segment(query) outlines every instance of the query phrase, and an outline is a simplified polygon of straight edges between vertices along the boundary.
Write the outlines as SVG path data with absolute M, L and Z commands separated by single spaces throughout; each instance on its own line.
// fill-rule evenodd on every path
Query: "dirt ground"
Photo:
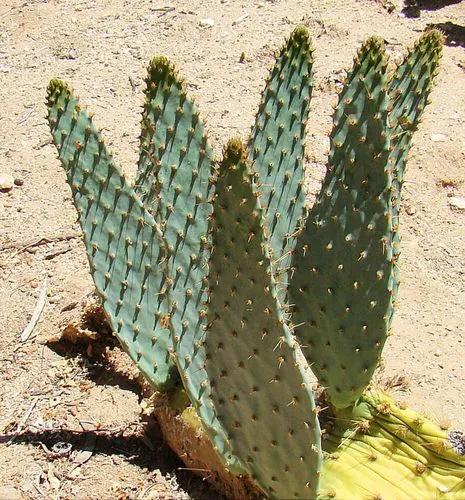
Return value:
M 356 49 L 366 37 L 376 33 L 385 38 L 390 52 L 398 58 L 429 23 L 443 26 L 447 39 L 441 73 L 416 139 L 408 168 L 402 216 L 403 247 L 401 270 L 403 279 L 393 335 L 385 347 L 385 375 L 405 375 L 411 386 L 402 396 L 413 407 L 465 431 L 465 211 L 450 206 L 451 196 L 465 196 L 465 2 L 438 7 L 430 1 L 420 9 L 380 0 L 277 0 L 273 1 L 197 0 L 3 0 L 0 4 L 0 174 L 12 174 L 18 184 L 0 196 L 0 499 L 39 498 L 164 498 L 218 498 L 176 459 L 164 444 L 156 427 L 145 426 L 140 417 L 141 388 L 126 370 L 126 359 L 119 359 L 120 369 L 110 367 L 88 347 L 77 347 L 64 343 L 48 346 L 43 341 L 59 334 L 71 312 L 67 311 L 93 288 L 69 190 L 47 129 L 44 103 L 46 83 L 56 75 L 68 80 L 91 110 L 127 175 L 134 176 L 145 67 L 152 56 L 162 53 L 175 61 L 205 117 L 216 151 L 231 135 L 245 136 L 253 120 L 261 89 L 275 49 L 299 22 L 308 26 L 314 38 L 316 82 L 308 133 L 307 162 L 311 202 L 323 173 L 331 121 L 330 116 L 342 70 L 349 67 Z M 30 320 L 43 290 L 47 295 L 42 314 L 29 339 L 21 343 L 21 333 Z

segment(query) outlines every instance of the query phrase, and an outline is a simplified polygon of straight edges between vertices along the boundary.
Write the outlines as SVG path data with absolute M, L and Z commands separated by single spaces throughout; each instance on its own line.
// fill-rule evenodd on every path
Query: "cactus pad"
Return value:
M 185 86 L 171 63 L 162 56 L 153 59 L 148 68 L 146 98 L 142 121 L 141 154 L 136 185 L 146 203 L 153 207 L 155 219 L 160 223 L 169 253 L 168 265 L 171 284 L 170 294 L 172 335 L 176 362 L 187 391 L 199 411 L 207 431 L 214 441 L 218 454 L 227 466 L 238 473 L 243 472 L 237 460 L 231 455 L 225 435 L 215 417 L 214 410 L 200 385 L 206 376 L 202 370 L 204 351 L 199 348 L 204 335 L 207 320 L 204 305 L 207 299 L 206 290 L 211 237 L 208 232 L 208 220 L 212 210 L 210 201 L 213 189 L 212 177 L 214 173 L 213 152 L 205 133 L 204 125 L 194 104 L 187 96 Z
M 173 381 L 175 370 L 169 352 L 171 341 L 167 323 L 167 303 L 166 294 L 168 286 L 163 273 L 166 254 L 159 229 L 113 161 L 88 113 L 80 107 L 77 99 L 62 81 L 52 80 L 48 88 L 49 121 L 54 141 L 58 149 L 61 162 L 65 170 L 84 235 L 84 240 L 94 282 L 114 332 L 128 353 L 142 372 L 157 390 L 166 389 Z
M 206 360 L 205 366 L 218 419 L 227 431 L 232 451 L 244 464 L 251 478 L 272 498 L 312 498 L 316 493 L 320 463 L 320 432 L 313 399 L 309 369 L 297 343 L 285 323 L 282 312 L 276 298 L 277 293 L 272 275 L 268 244 L 265 237 L 261 209 L 252 186 L 252 178 L 240 140 L 231 140 L 226 148 L 217 183 L 213 217 L 213 249 L 210 265 L 210 296 L 208 306 L 208 327 L 205 339 Z
M 443 36 L 436 30 L 432 30 L 425 33 L 415 44 L 398 67 L 391 82 L 389 95 L 391 102 L 389 116 L 391 147 L 389 162 L 392 170 L 392 187 L 393 197 L 392 204 L 393 248 L 394 256 L 397 262 L 400 252 L 400 242 L 399 221 L 401 194 L 406 162 L 411 147 L 413 135 L 419 124 L 428 100 L 439 65 L 441 57 L 443 42 Z M 399 277 L 398 268 L 395 265 L 394 298 L 397 294 Z
M 249 157 L 253 162 L 253 168 L 259 175 L 260 202 L 264 210 L 266 223 L 270 237 L 274 273 L 277 283 L 280 300 L 283 304 L 288 280 L 287 274 L 296 240 L 296 233 L 303 224 L 305 196 L 303 188 L 304 174 L 303 164 L 306 126 L 312 87 L 312 74 L 313 54 L 306 28 L 298 27 L 281 50 L 270 74 L 264 90 L 249 145 Z
M 296 330 L 306 358 L 322 385 L 328 388 L 331 401 L 337 407 L 349 406 L 360 396 L 370 381 L 388 333 L 387 318 L 392 307 L 392 263 L 390 207 L 390 173 L 387 168 L 389 145 L 387 134 L 387 85 L 384 47 L 378 39 L 372 37 L 361 49 L 339 99 L 334 118 L 334 125 L 331 137 L 331 150 L 327 174 L 303 232 L 299 238 L 293 264 L 295 271 L 290 286 L 290 301 L 294 306 L 294 319 L 299 325 Z
M 361 498 L 377 498 L 385 500 L 400 500 L 436 498 L 447 500 L 459 500 L 465 496 L 465 457 L 458 454 L 453 448 L 446 431 L 418 413 L 400 406 L 389 396 L 381 392 L 370 391 L 362 396 L 359 402 L 352 408 L 336 412 L 335 417 L 329 420 L 329 430 L 324 441 L 325 460 L 321 476 L 321 486 L 319 500 L 334 498 L 348 500 L 357 500 Z

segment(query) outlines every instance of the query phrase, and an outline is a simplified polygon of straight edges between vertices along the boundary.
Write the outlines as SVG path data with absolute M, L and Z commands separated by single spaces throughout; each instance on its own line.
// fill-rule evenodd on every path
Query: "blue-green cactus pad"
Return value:
M 293 320 L 298 326 L 296 332 L 307 360 L 323 386 L 327 387 L 331 401 L 337 407 L 349 406 L 360 396 L 368 384 L 379 360 L 381 351 L 388 334 L 388 318 L 392 309 L 393 269 L 390 204 L 391 192 L 391 174 L 388 168 L 389 144 L 387 132 L 387 90 L 386 59 L 382 42 L 372 37 L 361 49 L 342 92 L 335 112 L 328 169 L 322 187 L 303 232 L 299 238 L 293 264 L 295 268 L 289 291 L 294 313 Z
M 288 270 L 296 240 L 296 233 L 303 224 L 305 196 L 303 188 L 304 176 L 303 164 L 306 126 L 313 82 L 312 77 L 313 53 L 306 28 L 298 27 L 280 51 L 262 94 L 262 98 L 248 147 L 249 157 L 253 162 L 253 168 L 259 175 L 260 202 L 264 210 L 266 224 L 269 232 L 275 276 L 281 303 L 284 303 L 288 280 Z
M 200 348 L 204 335 L 207 322 L 205 303 L 208 297 L 206 289 L 211 242 L 208 226 L 212 210 L 211 203 L 214 187 L 212 182 L 215 169 L 213 159 L 213 152 L 206 135 L 204 125 L 192 100 L 187 96 L 184 83 L 179 77 L 173 65 L 164 57 L 153 58 L 148 68 L 147 89 L 142 121 L 141 156 L 136 184 L 138 190 L 145 201 L 153 210 L 156 220 L 160 222 L 169 253 L 168 265 L 171 284 L 170 296 L 172 335 L 177 366 L 186 389 L 203 422 L 205 429 L 213 441 L 219 455 L 227 467 L 239 473 L 244 471 L 230 451 L 225 434 L 216 418 L 210 402 L 199 382 L 206 378 L 202 368 L 204 361 L 204 350 Z
M 399 228 L 399 221 L 401 197 L 401 192 L 408 155 L 411 148 L 413 135 L 420 122 L 434 83 L 434 78 L 437 74 L 442 53 L 443 37 L 437 30 L 431 30 L 422 35 L 398 67 L 392 79 L 389 90 L 390 104 L 388 117 L 390 129 L 391 149 L 389 161 L 392 172 L 392 190 L 393 194 L 392 207 L 393 250 L 396 262 L 399 258 L 401 240 Z M 395 268 L 394 298 L 396 297 L 399 281 L 399 269 L 396 264 Z
M 79 103 L 65 83 L 53 79 L 48 88 L 49 121 L 53 137 L 70 186 L 84 236 L 84 240 L 94 282 L 113 330 L 123 346 L 141 371 L 156 389 L 163 390 L 170 386 L 176 378 L 174 364 L 169 353 L 172 346 L 168 323 L 167 292 L 169 283 L 164 276 L 166 253 L 159 228 L 114 163 L 88 113 L 80 107 Z
M 273 498 L 315 498 L 317 489 L 321 462 L 320 431 L 313 398 L 310 370 L 293 335 L 285 322 L 283 313 L 278 301 L 263 216 L 252 182 L 252 177 L 240 140 L 231 140 L 226 148 L 217 183 L 212 221 L 213 249 L 210 264 L 208 314 L 208 325 L 205 338 L 207 383 L 210 387 L 211 397 L 217 412 L 217 417 L 226 431 L 232 451 L 243 463 L 249 475 L 266 494 Z

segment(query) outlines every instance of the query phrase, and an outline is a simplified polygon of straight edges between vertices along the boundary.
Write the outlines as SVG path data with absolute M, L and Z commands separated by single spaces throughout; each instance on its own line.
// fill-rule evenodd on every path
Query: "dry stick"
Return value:
M 18 250 L 9 258 L 13 259 L 17 255 L 31 248 L 42 245 L 55 242 L 66 241 L 74 239 L 80 238 L 80 233 L 76 232 L 66 234 L 54 236 L 44 237 L 38 238 L 40 239 L 31 240 L 25 244 L 13 243 L 9 245 L 4 246 L 1 250 L 7 250 L 15 248 Z
M 47 296 L 47 292 L 48 282 L 47 278 L 45 278 L 42 286 L 36 306 L 32 315 L 31 319 L 21 334 L 21 341 L 24 342 L 28 340 L 34 329 L 41 315 L 45 305 Z
M 44 258 L 45 260 L 49 260 L 53 259 L 58 256 L 66 253 L 70 251 L 71 249 L 71 247 L 70 246 L 66 247 L 66 248 L 48 252 L 48 253 L 44 255 Z
M 15 439 L 19 436 L 24 429 L 25 425 L 31 414 L 38 402 L 40 398 L 40 396 L 36 396 L 29 407 L 19 424 L 16 430 L 10 440 L 8 441 L 7 446 L 11 445 Z

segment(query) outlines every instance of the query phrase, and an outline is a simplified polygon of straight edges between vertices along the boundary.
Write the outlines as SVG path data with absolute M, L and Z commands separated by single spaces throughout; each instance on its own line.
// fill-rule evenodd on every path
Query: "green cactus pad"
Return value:
M 438 73 L 444 39 L 442 34 L 436 30 L 432 30 L 425 33 L 415 44 L 398 67 L 390 84 L 389 97 L 391 101 L 389 115 L 389 121 L 391 136 L 391 154 L 390 158 L 394 175 L 393 180 L 393 187 L 402 182 L 405 170 L 406 159 L 410 148 L 413 134 L 421 120 L 422 115 L 427 104 L 433 85 L 434 78 Z
M 156 389 L 161 390 L 168 388 L 176 377 L 174 364 L 169 354 L 172 344 L 167 322 L 167 302 L 166 294 L 168 286 L 163 273 L 166 254 L 159 229 L 113 161 L 88 113 L 80 107 L 79 103 L 65 83 L 52 79 L 48 88 L 49 123 L 54 141 L 58 149 L 61 162 L 65 170 L 84 235 L 84 240 L 94 282 L 113 330 L 123 346 L 141 371 Z
M 205 132 L 204 124 L 193 102 L 187 95 L 184 82 L 180 79 L 174 67 L 166 58 L 161 56 L 153 58 L 149 65 L 146 83 L 145 99 L 142 117 L 142 130 L 140 140 L 140 154 L 135 188 L 145 206 L 155 213 L 157 205 L 157 197 L 161 196 L 165 201 L 160 201 L 164 207 L 160 209 L 159 217 L 164 217 L 167 206 L 167 191 L 173 191 L 177 185 L 182 186 L 183 181 L 192 195 L 186 202 L 188 205 L 187 212 L 202 204 L 207 193 L 204 187 L 205 179 L 201 177 L 203 172 L 210 172 L 213 159 L 213 153 Z M 199 187 L 203 188 L 199 194 Z
M 389 118 L 391 145 L 391 150 L 389 162 L 393 173 L 392 182 L 393 191 L 392 214 L 394 256 L 397 262 L 400 252 L 400 245 L 399 218 L 402 186 L 407 158 L 411 147 L 413 135 L 419 124 L 428 100 L 438 70 L 441 57 L 443 42 L 443 35 L 435 29 L 425 33 L 415 44 L 398 67 L 390 85 L 389 96 L 391 100 Z M 398 284 L 398 269 L 396 265 L 395 269 L 394 298 L 397 294 Z
M 184 84 L 178 76 L 173 65 L 164 57 L 153 58 L 148 69 L 146 100 L 143 113 L 143 127 L 137 188 L 144 200 L 154 209 L 155 219 L 160 222 L 169 252 L 168 268 L 172 284 L 170 292 L 172 334 L 177 365 L 187 391 L 195 404 L 202 407 L 198 409 L 208 433 L 213 439 L 219 455 L 228 468 L 238 473 L 243 472 L 240 465 L 230 452 L 225 435 L 215 417 L 213 408 L 203 392 L 199 394 L 199 380 L 206 378 L 201 369 L 192 370 L 191 366 L 203 365 L 204 350 L 199 348 L 204 335 L 207 320 L 204 305 L 207 299 L 206 288 L 211 241 L 208 229 L 208 220 L 212 211 L 210 199 L 213 191 L 212 177 L 214 173 L 213 152 L 206 136 L 203 123 L 192 101 L 187 97 Z
M 269 233 L 275 274 L 281 303 L 284 303 L 288 279 L 287 274 L 296 240 L 296 233 L 303 224 L 305 193 L 303 189 L 304 175 L 303 161 L 304 157 L 305 133 L 312 88 L 312 70 L 313 58 L 312 49 L 306 28 L 298 26 L 281 50 L 264 89 L 256 120 L 248 147 L 254 170 L 259 174 L 260 201 L 263 208 Z
M 208 327 L 205 338 L 206 361 L 205 368 L 218 419 L 227 431 L 232 451 L 245 465 L 249 475 L 266 494 L 273 498 L 315 498 L 321 461 L 320 444 L 320 431 L 313 398 L 309 368 L 294 337 L 285 322 L 277 297 L 263 221 L 263 213 L 259 205 L 243 147 L 239 140 L 231 140 L 226 148 L 217 183 L 212 222 L 213 250 L 210 263 L 208 317 Z
M 340 97 L 335 113 L 328 170 L 321 189 L 303 232 L 299 237 L 293 263 L 295 270 L 289 291 L 294 313 L 293 319 L 298 325 L 296 332 L 307 360 L 323 386 L 328 388 L 331 401 L 336 407 L 349 406 L 360 396 L 369 383 L 377 364 L 388 333 L 387 321 L 392 305 L 392 263 L 390 207 L 390 172 L 388 168 L 389 143 L 387 135 L 387 93 L 386 60 L 382 42 L 372 37 L 364 45 L 360 51 Z
M 465 457 L 458 454 L 453 448 L 446 431 L 423 416 L 409 409 L 400 406 L 389 396 L 381 392 L 372 391 L 362 396 L 355 407 L 337 412 L 328 422 L 329 427 L 324 439 L 325 460 L 321 475 L 319 500 L 328 499 L 358 500 L 364 498 L 391 500 L 430 499 L 459 500 L 465 498 Z

